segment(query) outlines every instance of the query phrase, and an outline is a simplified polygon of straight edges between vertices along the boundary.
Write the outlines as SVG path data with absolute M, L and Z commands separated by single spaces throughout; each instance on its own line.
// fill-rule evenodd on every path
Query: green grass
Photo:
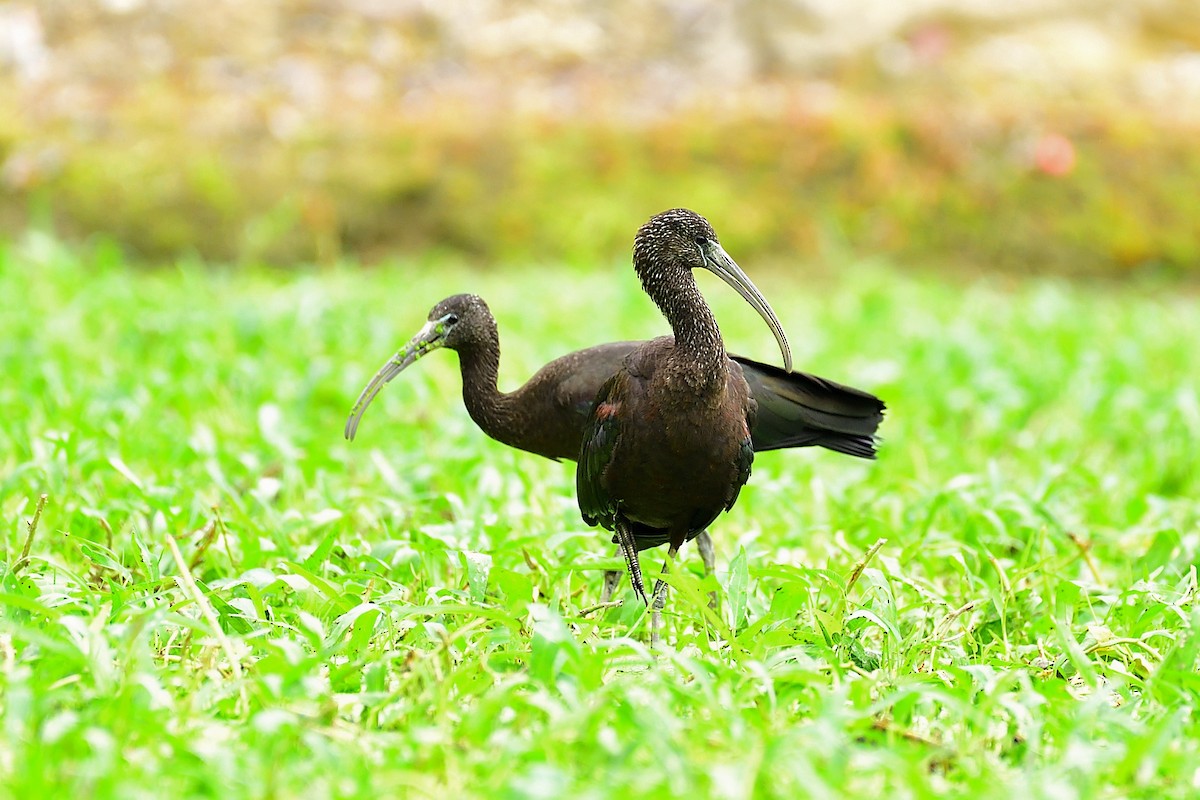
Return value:
M 705 579 L 691 549 L 674 583 L 662 652 L 648 651 L 646 621 L 624 583 L 624 606 L 591 614 L 612 546 L 577 516 L 571 467 L 508 450 L 478 433 L 462 409 L 454 356 L 435 353 L 392 385 L 368 412 L 356 443 L 342 440 L 342 423 L 360 387 L 444 295 L 470 289 L 485 296 L 501 320 L 503 385 L 511 388 L 550 357 L 603 340 L 656 335 L 665 327 L 623 263 L 588 273 L 518 269 L 477 275 L 434 262 L 292 273 L 176 267 L 130 271 L 111 247 L 74 251 L 33 235 L 0 251 L 0 518 L 5 523 L 0 581 L 0 783 L 3 797 L 837 797 L 1192 797 L 1200 784 L 1195 565 L 1200 537 L 1198 300 L 1176 288 L 1072 284 L 1033 279 L 953 284 L 879 265 L 842 263 L 831 277 L 748 268 L 778 309 L 804 368 L 874 390 L 889 401 L 881 460 L 870 464 L 814 450 L 762 454 L 737 507 L 714 526 L 720 573 Z M 719 282 L 702 279 L 733 350 L 773 359 L 767 329 Z M 27 526 L 42 494 L 49 496 L 32 540 Z M 720 613 L 707 613 L 704 594 L 719 586 Z

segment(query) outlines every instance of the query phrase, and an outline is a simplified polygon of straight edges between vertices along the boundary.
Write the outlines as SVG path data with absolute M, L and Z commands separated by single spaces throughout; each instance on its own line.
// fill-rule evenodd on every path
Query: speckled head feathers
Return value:
M 683 208 L 675 208 L 656 214 L 639 228 L 634 240 L 634 259 L 635 267 L 645 282 L 647 272 L 660 270 L 673 266 L 694 269 L 704 267 L 704 258 L 701 250 L 708 242 L 718 242 L 717 235 L 707 220 L 696 212 Z
M 499 361 L 499 346 L 495 320 L 485 302 L 477 295 L 461 294 L 445 298 L 431 309 L 425 325 L 381 367 L 361 393 L 346 423 L 345 436 L 352 441 L 366 409 L 387 383 L 412 364 L 430 352 L 445 347 L 467 354 L 485 352 Z M 494 371 L 492 381 L 494 392 Z
M 482 298 L 473 294 L 458 294 L 444 299 L 434 306 L 429 313 L 428 319 L 431 324 L 439 324 L 443 326 L 444 346 L 456 350 L 497 340 L 496 324 L 488 306 Z
M 695 212 L 684 208 L 675 208 L 656 214 L 637 231 L 634 246 L 634 266 L 644 289 L 667 318 L 679 341 L 683 330 L 701 332 L 687 334 L 693 338 L 703 338 L 717 343 L 709 350 L 723 358 L 724 354 L 715 320 L 697 288 L 691 273 L 696 269 L 708 269 L 737 291 L 767 322 L 780 346 L 786 372 L 791 370 L 791 353 L 781 324 L 765 298 L 721 245 L 715 232 L 707 220 Z
M 458 294 L 446 298 L 436 304 L 428 314 L 428 320 L 433 321 L 449 315 L 460 317 L 481 311 L 491 314 L 485 301 L 477 295 L 471 294 Z

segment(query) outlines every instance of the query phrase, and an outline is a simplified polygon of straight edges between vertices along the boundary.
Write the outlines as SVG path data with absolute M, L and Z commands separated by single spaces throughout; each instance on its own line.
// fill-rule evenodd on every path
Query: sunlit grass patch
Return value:
M 589 273 L 524 269 L 484 274 L 399 263 L 368 271 L 237 272 L 186 265 L 139 273 L 106 248 L 73 252 L 38 237 L 0 251 L 0 508 L 5 522 L 0 614 L 4 792 L 9 796 L 318 796 L 838 796 L 1190 796 L 1197 780 L 1195 562 L 1200 506 L 1193 451 L 1199 434 L 1196 299 L 1175 290 L 1028 281 L 953 283 L 847 261 L 835 279 L 750 271 L 781 314 L 803 368 L 879 392 L 889 402 L 880 461 L 871 464 L 812 450 L 761 454 L 737 506 L 714 525 L 719 571 L 707 577 L 689 548 L 674 576 L 663 653 L 647 649 L 646 618 L 624 583 L 619 608 L 596 609 L 603 569 L 616 564 L 607 537 L 580 522 L 571 467 L 508 450 L 479 434 L 463 411 L 453 353 L 431 355 L 381 394 L 352 445 L 340 433 L 360 385 L 446 294 L 478 291 L 500 318 L 503 388 L 511 388 L 552 356 L 602 340 L 655 336 L 665 328 L 624 264 Z M 771 335 L 723 286 L 703 281 L 731 349 L 770 359 Z M 44 493 L 48 499 L 31 537 L 29 524 Z M 709 612 L 706 594 L 716 587 L 722 604 Z

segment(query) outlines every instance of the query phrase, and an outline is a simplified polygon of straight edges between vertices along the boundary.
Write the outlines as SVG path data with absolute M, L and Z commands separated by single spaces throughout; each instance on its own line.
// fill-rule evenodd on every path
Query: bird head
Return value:
M 351 412 L 345 427 L 345 438 L 353 440 L 365 410 L 387 383 L 426 354 L 442 347 L 462 351 L 484 343 L 488 337 L 495 338 L 495 321 L 486 303 L 478 295 L 462 294 L 446 298 L 432 308 L 424 326 L 382 366 L 361 393 Z
M 789 344 L 780 322 L 763 295 L 724 249 L 711 225 L 704 217 L 689 209 L 677 208 L 656 214 L 638 230 L 634 245 L 634 264 L 646 292 L 653 298 L 661 297 L 664 287 L 680 285 L 683 274 L 696 269 L 705 269 L 717 275 L 753 307 L 769 326 L 781 349 L 785 371 L 792 372 L 792 358 Z

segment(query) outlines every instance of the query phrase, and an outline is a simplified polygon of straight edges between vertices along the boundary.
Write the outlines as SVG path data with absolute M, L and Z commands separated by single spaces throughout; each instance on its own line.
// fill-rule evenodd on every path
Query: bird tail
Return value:
M 789 373 L 779 368 L 737 356 L 731 356 L 741 367 L 757 405 L 757 417 L 751 433 L 755 452 L 796 447 L 817 446 L 860 458 L 873 459 L 876 455 L 876 431 L 882 420 L 885 404 L 872 394 L 812 375 L 800 372 Z

